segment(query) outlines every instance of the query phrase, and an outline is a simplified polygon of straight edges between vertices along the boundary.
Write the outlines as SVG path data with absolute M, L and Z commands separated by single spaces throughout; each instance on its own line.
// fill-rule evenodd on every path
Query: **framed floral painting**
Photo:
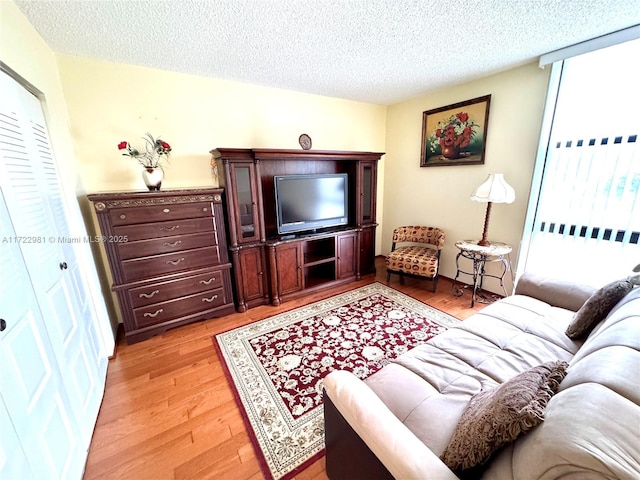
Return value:
M 485 147 L 491 95 L 485 96 L 423 112 L 421 154 L 420 167 L 463 165 L 479 165 L 484 164 Z

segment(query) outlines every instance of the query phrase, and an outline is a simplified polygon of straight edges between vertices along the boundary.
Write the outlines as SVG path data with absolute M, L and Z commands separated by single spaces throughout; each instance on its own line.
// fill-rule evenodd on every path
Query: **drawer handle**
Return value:
M 208 280 L 202 280 L 198 283 L 205 285 L 209 285 L 217 279 L 214 277 L 213 277 Z
M 183 257 L 182 257 L 177 260 L 174 261 L 170 261 L 172 260 L 165 262 L 168 264 L 174 265 L 174 266 L 179 264 L 180 263 L 186 259 Z
M 125 214 L 121 214 L 119 217 L 119 218 L 124 220 L 125 218 L 126 220 L 126 216 Z
M 139 296 L 139 298 L 151 298 L 160 292 L 159 290 L 155 290 L 149 294 L 144 293 L 140 293 Z
M 160 230 L 163 231 L 173 231 L 177 229 L 179 229 L 180 226 L 178 225 L 174 225 L 176 226 L 168 227 L 161 227 Z
M 164 241 L 163 246 L 170 247 L 174 247 L 182 243 L 181 240 L 177 240 L 174 242 L 165 242 Z
M 217 294 L 207 298 L 202 298 L 202 302 L 205 302 L 210 303 L 214 301 L 214 300 L 218 298 L 218 296 Z
M 166 208 L 164 209 L 163 210 L 164 213 L 169 213 L 170 211 L 170 209 L 168 208 Z
M 155 317 L 164 311 L 162 310 L 164 309 L 158 309 L 156 312 L 152 313 L 145 312 L 143 316 L 146 317 Z

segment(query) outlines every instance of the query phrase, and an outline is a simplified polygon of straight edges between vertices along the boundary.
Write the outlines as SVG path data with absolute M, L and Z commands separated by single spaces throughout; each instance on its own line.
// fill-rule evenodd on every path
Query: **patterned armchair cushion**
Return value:
M 438 250 L 429 247 L 413 246 L 402 246 L 388 254 L 386 258 L 386 266 L 387 270 L 406 273 L 431 278 L 436 276 L 438 268 Z
M 440 229 L 435 227 L 419 226 L 403 226 L 395 229 L 393 233 L 392 243 L 398 243 L 403 242 L 424 243 L 433 245 L 438 249 L 442 249 L 445 241 L 445 233 Z

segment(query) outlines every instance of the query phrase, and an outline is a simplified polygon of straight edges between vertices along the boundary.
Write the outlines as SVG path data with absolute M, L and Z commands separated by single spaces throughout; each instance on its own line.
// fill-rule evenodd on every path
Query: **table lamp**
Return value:
M 487 246 L 491 244 L 487 239 L 487 235 L 491 209 L 493 203 L 513 203 L 515 199 L 515 192 L 513 188 L 506 183 L 501 173 L 489 174 L 486 181 L 479 186 L 471 196 L 471 200 L 481 202 L 487 202 L 487 206 L 483 231 L 482 238 L 477 244 L 481 246 Z

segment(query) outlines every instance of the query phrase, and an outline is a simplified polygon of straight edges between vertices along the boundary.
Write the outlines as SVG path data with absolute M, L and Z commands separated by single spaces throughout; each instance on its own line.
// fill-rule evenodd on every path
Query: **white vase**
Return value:
M 164 177 L 164 172 L 161 167 L 145 167 L 142 172 L 142 177 L 146 185 L 150 191 L 159 191 Z

